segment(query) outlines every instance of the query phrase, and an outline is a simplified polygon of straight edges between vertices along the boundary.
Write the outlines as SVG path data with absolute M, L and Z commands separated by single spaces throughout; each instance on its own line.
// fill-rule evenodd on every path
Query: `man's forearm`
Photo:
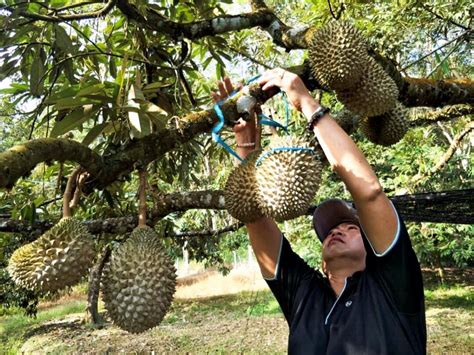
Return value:
M 331 166 L 345 184 L 357 204 L 357 201 L 373 198 L 377 194 L 381 192 L 381 187 L 377 177 L 364 156 L 357 146 L 341 127 L 327 114 L 320 119 L 314 127 L 314 132 Z M 304 115 L 309 119 L 314 111 L 319 107 L 319 103 L 310 96 L 303 99 L 301 105 L 301 109 Z
M 345 184 L 354 200 L 362 226 L 367 237 L 377 253 L 384 253 L 392 242 L 397 230 L 397 219 L 390 202 L 386 196 L 378 179 L 365 157 L 354 142 L 336 122 L 332 119 L 330 115 L 326 113 L 314 126 L 314 132 L 331 166 Z M 301 108 L 306 117 L 310 118 L 319 105 L 313 98 L 304 97 Z

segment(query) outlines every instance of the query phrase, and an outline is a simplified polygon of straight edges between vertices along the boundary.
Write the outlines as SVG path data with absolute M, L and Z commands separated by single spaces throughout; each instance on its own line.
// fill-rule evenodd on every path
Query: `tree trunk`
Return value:
M 88 296 L 87 301 L 86 314 L 85 321 L 96 325 L 102 323 L 102 319 L 99 314 L 98 309 L 98 303 L 100 287 L 100 282 L 103 268 L 105 264 L 108 260 L 111 254 L 111 249 L 108 244 L 104 249 L 101 257 L 97 261 L 91 270 L 88 278 L 89 284 Z

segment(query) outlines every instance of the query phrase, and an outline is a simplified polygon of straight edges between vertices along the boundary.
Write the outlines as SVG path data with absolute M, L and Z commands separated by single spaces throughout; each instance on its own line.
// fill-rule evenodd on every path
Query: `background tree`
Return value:
M 216 80 L 228 74 L 236 81 L 248 79 L 268 68 L 279 66 L 287 67 L 301 75 L 312 91 L 322 87 L 309 75 L 306 45 L 296 28 L 320 27 L 334 18 L 353 21 L 369 40 L 373 56 L 396 81 L 402 102 L 411 109 L 411 129 L 401 142 L 390 148 L 375 146 L 357 132 L 352 135 L 370 160 L 388 193 L 392 195 L 449 190 L 472 189 L 472 120 L 474 91 L 470 42 L 472 38 L 472 10 L 468 1 L 446 2 L 392 1 L 388 2 L 344 1 L 180 1 L 114 0 L 81 1 L 55 0 L 41 2 L 2 0 L 0 14 L 0 77 L 3 81 L 0 151 L 0 188 L 0 233 L 3 249 L 3 266 L 11 251 L 12 237 L 17 245 L 33 240 L 60 217 L 60 200 L 68 176 L 79 163 L 89 174 L 77 216 L 85 220 L 101 245 L 134 228 L 137 205 L 137 181 L 133 171 L 138 166 L 148 166 L 151 194 L 147 197 L 151 213 L 150 223 L 160 232 L 173 255 L 180 255 L 184 244 L 195 259 L 225 267 L 225 251 L 247 246 L 244 230 L 223 209 L 220 191 L 233 164 L 226 152 L 214 143 L 209 134 L 217 118 L 211 107 L 210 94 Z M 410 226 L 421 260 L 439 267 L 443 264 L 472 265 L 472 226 L 419 224 Z M 312 234 L 310 224 L 301 218 L 282 224 L 282 229 L 306 259 L 318 266 L 318 244 Z M 331 196 L 350 197 L 334 174 L 325 169 L 315 203 Z M 275 118 L 284 117 L 284 105 L 278 98 L 272 99 L 255 88 L 251 91 Z M 305 120 L 295 112 L 291 112 L 290 132 L 303 135 Z M 331 91 L 316 91 L 335 112 L 342 107 Z M 234 103 L 230 101 L 223 106 L 229 123 L 239 116 Z M 29 154 L 9 154 L 5 149 L 24 143 Z M 231 144 L 232 135 L 225 131 L 222 136 Z M 221 231 L 234 231 L 223 236 Z

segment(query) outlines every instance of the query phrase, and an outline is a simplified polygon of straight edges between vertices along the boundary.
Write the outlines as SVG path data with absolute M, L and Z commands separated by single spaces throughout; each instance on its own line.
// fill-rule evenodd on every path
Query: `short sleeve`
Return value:
M 374 274 L 381 284 L 384 290 L 393 301 L 399 312 L 408 313 L 417 313 L 424 309 L 424 301 L 422 275 L 420 266 L 410 240 L 407 229 L 396 208 L 394 206 L 398 220 L 397 234 L 391 246 L 383 254 L 377 255 L 374 251 L 367 239 L 365 240 L 367 253 L 367 269 Z
M 291 324 L 294 308 L 299 295 L 306 289 L 316 271 L 307 265 L 307 263 L 296 254 L 292 249 L 287 239 L 283 235 L 282 238 L 280 252 L 274 279 L 265 279 L 278 302 L 288 323 Z

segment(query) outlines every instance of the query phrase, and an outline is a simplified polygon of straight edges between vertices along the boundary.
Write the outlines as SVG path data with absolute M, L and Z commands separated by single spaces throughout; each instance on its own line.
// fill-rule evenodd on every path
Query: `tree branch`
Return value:
M 412 180 L 412 185 L 415 186 L 419 185 L 421 181 L 428 178 L 442 170 L 445 165 L 454 154 L 456 150 L 459 146 L 461 142 L 468 133 L 474 129 L 474 122 L 469 122 L 464 129 L 455 136 L 452 141 L 448 149 L 435 166 L 423 175 L 419 175 L 415 176 Z
M 474 188 L 461 190 L 445 191 L 429 193 L 418 193 L 391 197 L 392 202 L 396 205 L 400 214 L 405 221 L 464 224 L 474 224 L 474 210 L 472 206 L 474 202 Z M 223 190 L 200 191 L 181 193 L 174 193 L 164 196 L 162 204 L 170 203 L 172 205 L 153 212 L 152 217 L 155 222 L 169 213 L 191 209 L 214 209 L 221 210 L 225 209 Z M 83 222 L 91 234 L 97 235 L 102 233 L 119 234 L 130 233 L 137 225 L 138 219 L 135 215 L 130 217 L 111 218 L 100 220 L 91 220 Z M 5 218 L 0 218 L 0 232 L 9 233 L 22 233 L 29 234 L 32 240 L 52 227 L 53 221 L 36 221 L 33 225 L 26 221 L 22 221 Z M 208 231 L 200 232 L 181 232 L 176 235 L 178 237 L 192 234 L 197 236 L 201 233 L 208 233 Z M 312 215 L 317 206 L 310 206 L 305 215 Z M 225 228 L 237 228 L 238 222 Z M 156 224 L 149 221 L 150 226 Z M 163 209 L 167 211 L 165 215 Z
M 410 126 L 413 127 L 427 126 L 433 124 L 437 122 L 441 122 L 450 121 L 457 118 L 468 115 L 474 114 L 474 105 L 454 105 L 448 106 L 438 110 L 432 110 L 425 112 L 413 114 L 414 119 L 410 122 Z
M 474 105 L 474 84 L 472 80 L 468 79 L 436 80 L 417 78 L 403 78 L 403 83 L 398 83 L 400 92 L 399 99 L 406 107 L 416 107 L 420 106 L 441 107 L 449 105 L 464 104 Z
M 73 161 L 81 165 L 90 173 L 95 176 L 99 177 L 104 166 L 104 163 L 101 156 L 85 146 L 77 142 L 71 140 L 63 139 L 44 138 L 30 141 L 20 145 L 15 146 L 7 151 L 0 153 L 0 188 L 12 188 L 18 179 L 23 176 L 27 175 L 33 170 L 35 166 L 41 162 L 49 162 L 53 160 L 60 161 Z
M 175 238 L 198 237 L 203 237 L 218 236 L 225 233 L 229 232 L 233 232 L 238 230 L 244 226 L 244 224 L 240 222 L 239 222 L 220 229 L 212 230 L 193 231 L 189 231 L 173 233 L 170 237 Z
M 175 39 L 187 38 L 192 40 L 224 33 L 268 24 L 273 18 L 273 14 L 267 9 L 250 13 L 245 13 L 237 15 L 225 15 L 216 17 L 212 19 L 198 21 L 190 23 L 179 23 L 169 20 L 150 7 L 146 7 L 143 13 L 138 10 L 136 6 L 130 4 L 128 0 L 118 0 L 117 5 L 118 9 L 131 21 L 132 21 L 138 26 L 149 30 L 167 34 L 171 37 Z
M 443 169 L 443 168 L 449 160 L 452 157 L 462 141 L 467 134 L 474 129 L 474 122 L 470 121 L 465 128 L 454 137 L 448 149 L 443 156 L 438 162 L 431 170 L 428 175 L 431 176 L 436 173 Z
M 152 219 L 155 220 L 160 219 L 171 213 L 185 211 L 189 209 L 225 209 L 225 199 L 221 190 L 203 190 L 205 191 L 178 192 L 160 196 L 159 201 L 155 201 L 156 207 L 152 214 Z
M 57 23 L 67 21 L 75 21 L 94 18 L 107 15 L 111 10 L 115 7 L 117 0 L 109 0 L 102 9 L 95 11 L 87 13 L 80 14 L 58 15 L 44 15 L 31 13 L 22 10 L 18 11 L 18 14 L 23 17 L 31 19 L 37 21 L 41 21 Z M 16 12 L 15 8 L 11 6 L 5 6 L 4 9 L 12 13 Z M 49 11 L 49 13 L 56 13 L 65 10 L 63 9 L 56 9 L 47 8 Z M 88 5 L 92 2 L 88 2 L 83 5 Z M 16 5 L 22 5 L 22 3 Z

